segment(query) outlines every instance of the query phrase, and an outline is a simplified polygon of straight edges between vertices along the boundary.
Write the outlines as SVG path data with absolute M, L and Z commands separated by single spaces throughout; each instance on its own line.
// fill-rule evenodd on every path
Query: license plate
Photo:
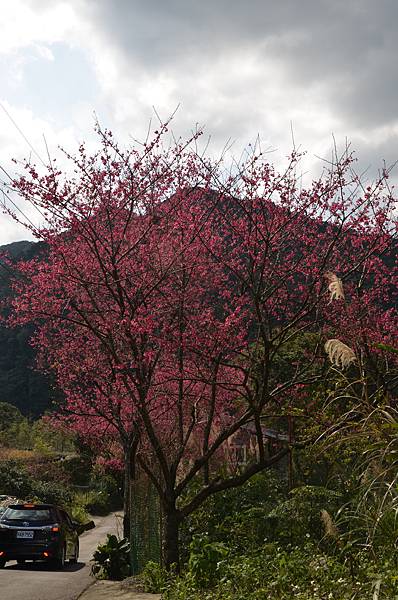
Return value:
M 17 539 L 33 539 L 34 535 L 34 531 L 18 530 L 16 534 Z

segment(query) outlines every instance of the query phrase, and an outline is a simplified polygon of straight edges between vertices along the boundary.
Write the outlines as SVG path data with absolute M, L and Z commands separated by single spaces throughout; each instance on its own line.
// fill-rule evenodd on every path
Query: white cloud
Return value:
M 8 54 L 36 43 L 43 48 L 48 44 L 67 39 L 73 40 L 76 36 L 76 28 L 79 22 L 74 8 L 71 3 L 59 2 L 49 3 L 44 11 L 39 10 L 38 3 L 24 0 L 15 0 L 11 2 L 2 3 L 0 15 L 0 25 L 2 33 L 0 40 L 0 53 Z
M 291 123 L 297 143 L 309 151 L 304 168 L 316 169 L 316 155 L 328 157 L 333 135 L 342 143 L 347 136 L 362 155 L 364 167 L 371 163 L 375 170 L 384 156 L 389 163 L 397 158 L 398 114 L 395 101 L 398 89 L 395 61 L 398 45 L 395 29 L 398 5 L 388 0 L 353 2 L 315 0 L 268 2 L 253 0 L 250 5 L 226 0 L 204 0 L 200 3 L 190 0 L 148 0 L 144 3 L 133 0 L 16 0 L 5 4 L 0 15 L 0 74 L 4 83 L 3 100 L 24 134 L 43 152 L 43 132 L 53 150 L 60 144 L 73 150 L 83 138 L 92 142 L 93 110 L 97 114 L 103 126 L 111 128 L 122 142 L 131 143 L 131 137 L 141 139 L 145 136 L 149 119 L 154 116 L 152 104 L 165 119 L 180 105 L 173 127 L 177 135 L 188 135 L 198 122 L 212 138 L 210 151 L 218 155 L 228 138 L 236 141 L 231 151 L 238 156 L 242 148 L 260 133 L 264 146 L 278 150 L 271 157 L 278 162 L 291 150 Z M 26 155 L 30 148 L 0 112 L 0 161 L 3 165 L 11 155 Z M 8 232 L 3 218 L 0 242 L 16 234 Z
M 57 158 L 58 164 L 69 169 L 69 165 L 58 146 L 60 140 L 66 149 L 74 150 L 80 141 L 76 135 L 76 131 L 73 127 L 56 129 L 49 122 L 34 115 L 31 110 L 24 108 L 18 108 L 11 106 L 5 99 L 0 99 L 1 104 L 0 111 L 0 141 L 1 155 L 0 166 L 4 169 L 1 178 L 6 184 L 10 181 L 4 171 L 12 178 L 24 172 L 23 166 L 25 158 L 37 164 L 39 170 L 44 168 L 42 163 L 47 164 L 47 148 L 52 158 Z M 27 239 L 32 237 L 31 233 L 22 226 L 11 220 L 8 214 L 0 214 L 0 245 L 18 239 Z M 15 195 L 11 193 L 11 199 L 17 204 L 17 208 L 8 205 L 23 219 L 19 209 L 36 225 L 42 224 L 42 217 L 28 204 L 19 200 Z M 14 165 L 13 159 L 17 160 L 18 164 Z
M 54 62 L 52 61 L 56 60 L 54 59 L 54 55 L 50 48 L 46 46 L 40 44 L 36 44 L 36 49 L 38 56 L 48 61 Z

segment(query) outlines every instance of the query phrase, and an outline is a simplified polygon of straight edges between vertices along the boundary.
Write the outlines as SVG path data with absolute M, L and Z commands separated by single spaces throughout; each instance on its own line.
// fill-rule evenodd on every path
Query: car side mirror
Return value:
M 84 524 L 84 531 L 90 530 L 94 528 L 95 528 L 95 524 L 92 520 Z
M 73 522 L 73 525 L 78 535 L 80 535 L 84 532 L 92 529 L 96 527 L 94 521 L 90 521 L 88 522 L 83 524 L 75 522 Z

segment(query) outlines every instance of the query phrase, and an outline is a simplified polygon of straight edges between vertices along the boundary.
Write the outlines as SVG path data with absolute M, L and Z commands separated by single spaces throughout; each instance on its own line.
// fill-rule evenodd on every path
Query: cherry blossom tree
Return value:
M 353 159 L 347 153 L 326 166 L 322 176 L 305 189 L 296 175 L 300 156 L 294 152 L 285 171 L 279 174 L 256 149 L 227 172 L 221 162 L 209 160 L 194 149 L 198 133 L 185 143 L 178 141 L 165 149 L 162 145 L 169 124 L 165 123 L 144 146 L 122 151 L 109 132 L 99 132 L 102 144 L 99 152 L 89 157 L 83 145 L 71 160 L 76 174 L 67 177 L 50 162 L 46 174 L 40 174 L 34 165 L 26 164 L 27 174 L 12 182 L 14 190 L 43 213 L 47 225 L 33 230 L 45 245 L 46 259 L 20 263 L 10 324 L 36 323 L 35 343 L 41 368 L 52 370 L 65 399 L 59 415 L 91 440 L 116 439 L 123 451 L 125 474 L 125 534 L 129 533 L 130 482 L 138 467 L 148 476 L 157 490 L 165 518 L 165 565 L 179 564 L 179 528 L 182 522 L 212 494 L 244 483 L 253 475 L 273 465 L 290 451 L 286 446 L 269 455 L 263 424 L 275 414 L 306 400 L 307 388 L 325 374 L 326 358 L 322 345 L 327 339 L 356 340 L 359 352 L 372 353 L 374 340 L 390 343 L 398 323 L 392 300 L 396 283 L 396 203 L 385 171 L 375 185 L 365 187 L 352 169 Z M 253 450 L 247 463 L 227 472 L 217 468 L 227 457 L 230 443 L 242 430 L 251 434 Z M 307 331 L 317 339 L 313 348 L 285 370 L 280 369 L 280 350 Z M 196 493 L 185 494 L 194 480 Z

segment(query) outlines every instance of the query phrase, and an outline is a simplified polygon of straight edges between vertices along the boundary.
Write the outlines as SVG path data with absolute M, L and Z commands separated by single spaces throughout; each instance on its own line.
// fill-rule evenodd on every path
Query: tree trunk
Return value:
M 124 514 L 123 519 L 123 537 L 129 540 L 131 532 L 131 456 L 129 450 L 126 449 L 124 459 L 124 491 L 123 512 Z
M 164 565 L 168 571 L 172 568 L 179 574 L 180 568 L 179 545 L 179 528 L 181 521 L 181 514 L 175 509 L 165 511 L 164 518 L 164 534 L 163 555 Z
M 124 447 L 124 505 L 123 530 L 123 537 L 130 541 L 130 557 L 131 575 L 138 575 L 139 559 L 138 555 L 137 534 L 134 510 L 133 503 L 135 502 L 133 484 L 136 478 L 135 457 L 136 445 L 134 445 Z

